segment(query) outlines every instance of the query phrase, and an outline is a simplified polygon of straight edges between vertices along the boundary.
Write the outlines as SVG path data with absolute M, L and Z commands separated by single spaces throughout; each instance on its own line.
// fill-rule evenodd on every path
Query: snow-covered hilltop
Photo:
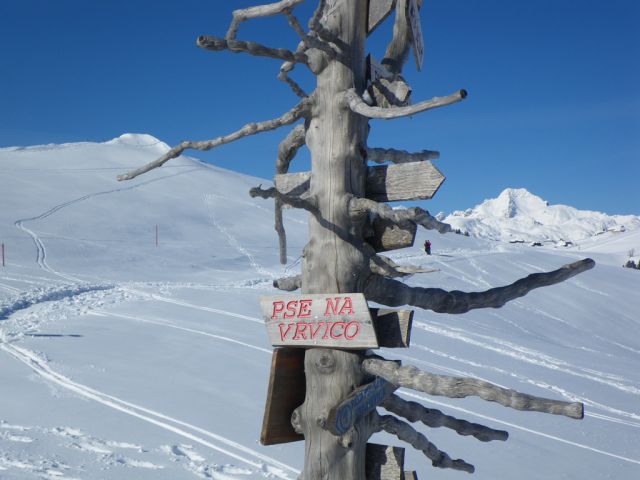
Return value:
M 453 227 L 476 237 L 509 242 L 577 242 L 607 231 L 617 231 L 632 230 L 640 227 L 640 216 L 630 215 L 617 215 L 611 216 L 598 212 L 581 210 L 565 205 L 549 205 L 546 201 L 524 189 L 506 188 L 496 199 L 489 199 L 474 207 L 463 211 L 456 211 L 445 217 L 444 221 Z

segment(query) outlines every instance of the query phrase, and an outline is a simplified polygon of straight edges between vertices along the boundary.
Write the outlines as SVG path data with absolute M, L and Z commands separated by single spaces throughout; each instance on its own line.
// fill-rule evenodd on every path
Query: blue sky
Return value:
M 467 208 L 499 194 L 505 187 L 523 187 L 551 202 L 604 212 L 640 214 L 640 2 L 636 0 L 537 0 L 533 2 L 501 0 L 425 0 L 421 16 L 425 47 L 423 72 L 417 72 L 412 58 L 403 71 L 412 88 L 414 102 L 466 88 L 470 96 L 461 103 L 405 119 L 373 122 L 369 145 L 410 150 L 435 149 L 442 153 L 435 163 L 447 178 L 436 197 L 422 205 L 433 212 Z M 194 46 L 198 34 L 225 35 L 233 9 L 256 4 L 246 0 L 54 0 L 0 0 L 0 146 L 108 140 L 126 132 L 149 133 L 172 145 L 184 139 L 202 140 L 226 134 L 249 122 L 275 118 L 295 104 L 298 100 L 276 76 L 281 62 L 241 54 L 207 52 Z M 265 178 L 272 177 L 277 146 L 288 130 L 280 129 L 205 153 L 192 154 L 223 167 Z M 298 40 L 282 17 L 243 23 L 238 38 L 294 49 Z M 391 18 L 368 39 L 368 50 L 380 59 L 390 35 Z M 313 78 L 300 65 L 292 76 L 312 90 Z M 316 1 L 308 0 L 295 11 L 305 23 Z M 302 154 L 294 169 L 308 169 L 308 157 Z

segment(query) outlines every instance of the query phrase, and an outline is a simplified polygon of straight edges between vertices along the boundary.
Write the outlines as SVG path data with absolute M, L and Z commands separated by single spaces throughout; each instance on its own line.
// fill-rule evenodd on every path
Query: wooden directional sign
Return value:
M 417 228 L 416 222 L 405 222 L 401 224 L 397 224 L 390 220 L 384 219 L 380 217 L 375 217 L 373 221 L 373 236 L 366 239 L 374 248 L 376 252 L 383 252 L 412 246 L 414 244 Z
M 335 435 L 344 435 L 353 426 L 356 421 L 372 411 L 388 396 L 398 388 L 394 385 L 377 376 L 375 381 L 357 388 L 335 407 L 330 410 L 327 421 L 327 429 Z
M 368 75 L 369 80 L 372 84 L 383 78 L 390 80 L 395 76 L 390 72 L 375 59 L 370 53 L 367 57 Z
M 421 70 L 423 61 L 424 49 L 423 37 L 421 27 L 419 12 L 417 5 L 416 0 L 409 0 L 407 7 L 407 17 L 410 25 L 412 42 L 415 63 L 418 70 Z
M 397 447 L 370 443 L 367 443 L 366 450 L 365 471 L 367 480 L 406 480 L 404 474 L 404 465 L 405 449 L 401 447 Z
M 260 442 L 264 445 L 269 445 L 299 441 L 304 439 L 303 435 L 296 433 L 291 424 L 291 416 L 294 410 L 304 402 L 306 390 L 304 367 L 305 349 L 278 348 L 273 350 L 269 383 Z
M 444 175 L 429 161 L 422 161 L 396 164 L 376 166 L 368 168 L 366 184 L 366 197 L 377 201 L 402 201 L 424 199 L 431 199 L 445 179 Z
M 376 332 L 380 347 L 391 348 L 409 348 L 413 315 L 413 310 L 398 310 L 371 308 L 370 310 Z
M 395 8 L 396 0 L 369 0 L 368 11 L 368 15 L 367 34 L 369 34 L 379 25 L 384 21 Z
M 403 201 L 425 199 L 431 199 L 445 179 L 444 175 L 429 161 L 420 161 L 387 165 L 373 166 L 367 167 L 367 175 L 365 197 L 378 201 Z M 311 172 L 296 173 L 276 175 L 274 181 L 276 189 L 283 194 L 304 198 L 309 196 L 311 177 Z
M 350 293 L 348 294 L 319 294 L 264 296 L 260 298 L 262 313 L 272 345 L 277 346 L 317 347 L 351 349 L 378 348 L 378 343 L 367 303 L 363 293 Z

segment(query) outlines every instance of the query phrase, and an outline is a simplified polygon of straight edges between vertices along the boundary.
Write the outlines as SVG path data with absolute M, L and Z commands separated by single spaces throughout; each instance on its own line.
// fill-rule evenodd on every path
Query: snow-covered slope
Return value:
M 640 216 L 632 215 L 621 215 L 609 216 L 600 212 L 582 211 L 566 205 L 549 205 L 546 201 L 524 189 L 515 189 L 507 188 L 497 198 L 488 200 L 470 209 L 454 212 L 443 220 L 455 228 L 477 237 L 503 241 L 550 242 L 577 242 L 608 231 L 617 232 L 640 227 Z
M 264 447 L 258 444 L 272 349 L 260 318 L 258 296 L 273 293 L 272 279 L 299 271 L 299 256 L 308 236 L 304 213 L 287 210 L 289 265 L 279 266 L 271 202 L 248 198 L 248 188 L 266 182 L 182 158 L 128 183 L 117 183 L 116 175 L 158 157 L 168 146 L 147 135 L 125 135 L 109 142 L 0 149 L 0 242 L 5 244 L 6 266 L 0 269 L 0 479 L 295 479 L 303 463 L 303 443 Z M 508 442 L 483 443 L 442 429 L 416 427 L 450 455 L 476 464 L 475 479 L 542 478 L 632 479 L 640 476 L 640 271 L 620 268 L 619 252 L 637 244 L 639 229 L 591 237 L 573 248 L 536 248 L 469 237 L 420 231 L 414 247 L 390 253 L 395 262 L 438 268 L 437 272 L 410 277 L 409 284 L 475 291 L 505 284 L 533 272 L 552 269 L 588 254 L 598 262 L 596 268 L 558 286 L 540 289 L 498 310 L 479 310 L 456 316 L 416 311 L 410 349 L 379 352 L 438 374 L 474 376 L 531 394 L 585 402 L 586 416 L 582 421 L 511 410 L 475 399 L 454 400 L 401 391 L 401 395 L 454 416 L 511 432 Z M 416 469 L 420 478 L 460 479 L 467 474 L 433 469 L 423 455 L 407 446 L 406 469 Z M 419 247 L 429 237 L 435 254 L 426 258 Z M 402 444 L 388 436 L 376 435 L 375 443 Z

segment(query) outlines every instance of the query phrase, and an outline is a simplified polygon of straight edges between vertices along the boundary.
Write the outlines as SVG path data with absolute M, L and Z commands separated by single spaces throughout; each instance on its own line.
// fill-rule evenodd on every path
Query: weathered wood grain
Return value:
M 499 430 L 495 430 L 485 426 L 458 419 L 447 415 L 436 409 L 427 408 L 416 402 L 404 400 L 397 395 L 393 394 L 382 402 L 381 406 L 390 412 L 405 418 L 413 423 L 419 421 L 432 428 L 445 427 L 453 430 L 460 435 L 465 436 L 472 436 L 477 439 L 484 442 L 495 440 L 507 441 L 508 436 L 508 432 Z
M 507 389 L 476 378 L 466 378 L 437 375 L 422 371 L 412 365 L 400 366 L 394 362 L 371 358 L 363 361 L 363 369 L 368 373 L 383 378 L 396 386 L 414 389 L 432 395 L 445 396 L 449 398 L 462 398 L 470 396 L 475 396 L 511 408 L 524 411 L 533 411 L 561 415 L 576 419 L 582 419 L 584 415 L 584 408 L 583 403 L 559 401 L 521 393 L 511 389 Z
M 387 161 L 394 163 L 403 163 L 423 161 L 432 160 L 440 159 L 440 153 L 437 151 L 423 150 L 419 152 L 407 152 L 409 151 L 390 148 L 367 148 L 367 160 L 377 163 L 383 163 Z
M 410 344 L 412 322 L 414 313 L 413 310 L 398 310 L 371 308 L 370 311 L 380 347 L 391 348 L 409 348 Z
M 418 72 L 422 69 L 424 50 L 424 45 L 418 6 L 415 0 L 409 0 L 407 6 L 407 15 L 410 26 L 412 45 L 414 54 L 414 58 Z
M 404 463 L 405 449 L 401 447 L 382 445 L 368 442 L 366 452 L 366 480 L 402 480 L 405 478 L 404 473 Z
M 373 381 L 355 389 L 337 405 L 330 410 L 327 419 L 326 428 L 335 435 L 340 436 L 345 435 L 354 425 L 359 420 L 372 411 L 387 397 L 397 389 L 397 387 L 381 378 L 377 378 Z
M 376 252 L 383 252 L 413 246 L 415 239 L 417 228 L 417 224 L 409 221 L 400 223 L 397 223 L 390 219 L 375 216 L 372 223 L 373 233 L 372 237 L 366 239 L 374 248 Z
M 379 348 L 365 296 L 359 293 L 349 294 L 315 294 L 264 296 L 260 298 L 262 313 L 271 343 L 275 346 L 317 347 L 330 348 L 356 349 Z
M 207 151 L 211 149 L 240 139 L 255 134 L 276 129 L 286 125 L 292 124 L 304 116 L 308 111 L 310 103 L 306 98 L 293 108 L 277 118 L 257 123 L 251 123 L 247 124 L 238 130 L 227 135 L 204 141 L 184 141 L 170 149 L 170 150 L 158 159 L 147 164 L 139 168 L 117 177 L 118 181 L 130 180 L 153 169 L 158 168 L 168 161 L 179 156 L 187 149 L 194 149 L 202 151 Z
M 441 172 L 429 161 L 411 162 L 388 165 L 381 165 L 371 166 L 366 169 L 366 178 L 365 197 L 377 201 L 401 201 L 425 199 L 431 199 L 445 179 Z M 299 197 L 304 199 L 309 198 L 312 178 L 311 172 L 278 174 L 274 178 L 275 188 L 282 194 Z
M 404 201 L 410 200 L 429 199 L 433 197 L 446 178 L 430 161 L 423 161 L 398 164 L 384 165 L 370 167 L 367 172 L 366 193 L 366 198 L 381 202 Z
M 368 11 L 367 34 L 371 34 L 390 14 L 395 8 L 396 0 L 369 0 Z
M 352 111 L 367 118 L 374 119 L 392 119 L 410 116 L 429 110 L 456 103 L 466 98 L 467 92 L 463 89 L 444 97 L 436 97 L 409 106 L 384 108 L 369 106 L 354 89 L 350 89 L 343 93 L 344 102 Z
M 264 445 L 269 445 L 299 441 L 304 439 L 303 435 L 296 433 L 291 423 L 292 412 L 305 400 L 304 349 L 277 348 L 273 351 L 267 396 L 260 441 Z
M 443 468 L 447 468 L 464 471 L 470 473 L 474 473 L 474 466 L 461 459 L 451 459 L 447 453 L 439 450 L 436 445 L 430 442 L 425 435 L 417 431 L 410 425 L 390 415 L 381 416 L 374 412 L 373 415 L 378 426 L 377 431 L 385 431 L 412 445 L 414 448 L 423 452 L 425 456 L 431 460 L 434 467 Z
M 592 268 L 596 263 L 591 259 L 587 258 L 564 266 L 551 272 L 535 273 L 520 279 L 509 285 L 494 288 L 481 292 L 448 291 L 437 288 L 431 288 L 411 287 L 395 280 L 375 275 L 370 277 L 370 281 L 364 289 L 368 299 L 392 307 L 408 305 L 430 310 L 440 313 L 464 313 L 473 309 L 484 308 L 498 308 L 510 301 L 525 295 L 534 289 L 559 283 Z

